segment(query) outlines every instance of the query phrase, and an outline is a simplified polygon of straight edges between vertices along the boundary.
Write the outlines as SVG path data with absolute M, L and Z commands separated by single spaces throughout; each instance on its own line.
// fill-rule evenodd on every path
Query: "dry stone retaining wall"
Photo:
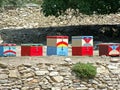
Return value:
M 70 62 L 72 63 L 65 62 L 61 64 L 49 63 L 37 63 L 33 65 L 34 64 L 25 64 L 13 65 L 6 63 L 1 62 L 0 65 L 0 90 L 120 90 L 120 63 L 114 63 L 108 62 L 110 63 L 98 62 L 98 61 L 92 64 L 97 67 L 97 74 L 95 78 L 93 79 L 86 80 L 82 80 L 76 77 L 74 73 L 71 70 L 71 69 L 74 64 L 74 63 Z
M 2 38 L 4 41 L 4 42 L 20 44 L 23 43 L 45 43 L 46 37 L 48 35 L 56 35 L 58 31 L 59 33 L 60 31 L 61 35 L 66 35 L 70 36 L 74 35 L 92 35 L 94 36 L 94 40 L 100 40 L 107 41 L 111 40 L 114 41 L 118 38 L 120 38 L 120 24 L 119 26 L 120 19 L 120 15 L 119 13 L 115 14 L 103 15 L 94 15 L 88 16 L 90 15 L 84 15 L 80 13 L 76 14 L 74 14 L 74 11 L 70 11 L 70 10 L 67 11 L 67 15 L 62 15 L 58 17 L 51 16 L 45 17 L 41 11 L 40 12 L 41 8 L 37 7 L 30 7 L 28 8 L 18 8 L 11 10 L 6 10 L 0 13 L 0 34 L 2 34 Z M 110 31 L 113 31 L 109 33 L 106 33 Z M 109 36 L 108 38 L 106 37 Z M 112 32 L 112 36 L 111 34 Z M 70 38 L 71 40 L 71 37 Z M 115 40 L 112 40 L 113 39 Z

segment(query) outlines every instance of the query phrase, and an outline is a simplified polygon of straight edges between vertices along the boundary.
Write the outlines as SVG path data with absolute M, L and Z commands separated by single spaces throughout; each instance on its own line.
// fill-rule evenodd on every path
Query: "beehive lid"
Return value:
M 4 44 L 0 44 L 0 46 L 16 46 L 16 44 L 10 43 L 2 43 Z
M 97 44 L 100 45 L 120 45 L 120 43 L 99 43 L 101 44 Z
M 47 36 L 47 38 L 59 38 L 64 39 L 68 39 L 68 36 Z
M 72 36 L 72 39 L 80 39 L 89 38 L 93 38 L 93 36 Z
M 21 44 L 21 46 L 43 46 L 43 44 L 34 44 L 28 43 L 30 44 Z

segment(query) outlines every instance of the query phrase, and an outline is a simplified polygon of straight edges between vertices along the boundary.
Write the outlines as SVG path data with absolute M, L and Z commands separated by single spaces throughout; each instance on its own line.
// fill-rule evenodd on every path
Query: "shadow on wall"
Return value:
M 46 36 L 62 35 L 66 35 L 69 36 L 69 41 L 71 41 L 71 36 L 78 36 L 85 35 L 89 35 L 94 37 L 94 41 L 111 42 L 120 42 L 120 25 L 80 25 L 78 26 L 71 26 L 55 27 L 42 27 L 38 28 L 24 29 L 4 29 L 0 31 L 0 33 L 4 42 L 7 43 L 14 43 L 18 44 L 27 43 L 39 43 L 46 44 Z

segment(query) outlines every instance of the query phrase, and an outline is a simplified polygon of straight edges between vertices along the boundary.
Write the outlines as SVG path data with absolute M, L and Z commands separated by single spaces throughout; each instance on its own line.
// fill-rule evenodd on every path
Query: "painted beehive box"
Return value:
M 40 44 L 22 44 L 21 47 L 21 56 L 43 56 L 43 46 Z
M 110 56 L 119 56 L 120 54 L 120 44 L 118 43 L 102 43 L 100 44 L 99 45 L 99 56 L 103 55 Z
M 53 55 L 66 56 L 68 55 L 68 36 L 47 36 L 47 55 Z
M 73 47 L 86 46 L 93 46 L 93 36 L 72 36 L 72 45 Z
M 93 36 L 72 36 L 72 56 L 93 56 Z
M 16 56 L 16 44 L 1 44 L 0 47 L 0 56 Z

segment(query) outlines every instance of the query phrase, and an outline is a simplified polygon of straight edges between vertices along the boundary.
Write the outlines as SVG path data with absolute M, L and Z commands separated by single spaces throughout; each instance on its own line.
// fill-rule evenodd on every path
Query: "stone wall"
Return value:
M 62 15 L 58 17 L 51 16 L 45 17 L 43 13 L 41 12 L 41 8 L 39 7 L 29 7 L 27 8 L 18 8 L 10 10 L 6 10 L 0 13 L 0 34 L 2 35 L 2 39 L 5 41 L 3 42 L 20 44 L 23 43 L 45 43 L 46 37 L 48 35 L 56 35 L 59 31 L 61 34 L 62 35 L 66 35 L 70 37 L 69 40 L 71 40 L 71 36 L 80 35 L 92 35 L 94 36 L 94 40 L 101 41 L 101 40 L 106 42 L 107 41 L 111 40 L 111 41 L 115 42 L 119 41 L 120 35 L 120 24 L 119 26 L 120 19 L 120 15 L 119 13 L 115 14 L 103 15 L 84 15 L 80 13 L 75 14 L 75 12 L 71 10 L 66 11 L 66 15 Z
M 1 61 L 0 66 L 0 90 L 120 90 L 120 63 L 112 62 L 107 63 L 103 62 L 96 62 L 92 64 L 97 67 L 97 74 L 95 78 L 93 79 L 86 80 L 82 80 L 76 77 L 74 73 L 71 70 L 72 66 L 74 65 L 73 63 L 65 62 L 61 64 L 49 63 L 37 63 L 33 65 L 33 64 L 24 63 L 19 65 L 13 65 L 6 63 L 2 63 Z M 110 58 L 105 58 L 108 59 Z
M 68 26 L 81 25 L 119 25 L 120 21 L 120 13 L 105 15 L 85 15 L 81 13 L 76 13 L 72 10 L 67 10 L 65 15 L 62 15 L 58 17 L 52 16 L 45 17 L 41 10 L 41 8 L 39 7 L 31 8 L 33 7 L 30 7 L 26 8 L 18 8 L 10 10 L 4 10 L 4 11 L 0 13 L 0 29 L 4 29 L 17 28 L 31 28 L 48 27 Z
M 58 35 L 58 33 L 61 35 L 65 35 L 69 36 L 69 41 L 71 41 L 71 36 L 89 35 L 90 35 L 94 37 L 94 41 L 111 42 L 120 42 L 119 37 L 120 39 L 120 26 L 118 25 L 79 25 L 77 26 L 71 26 L 55 27 L 46 27 L 36 28 L 20 29 L 4 29 L 0 30 L 0 33 L 2 36 L 3 41 L 7 43 L 14 43 L 18 44 L 27 43 L 41 43 L 45 44 L 46 42 L 46 36 L 50 35 L 54 36 L 52 35 Z

